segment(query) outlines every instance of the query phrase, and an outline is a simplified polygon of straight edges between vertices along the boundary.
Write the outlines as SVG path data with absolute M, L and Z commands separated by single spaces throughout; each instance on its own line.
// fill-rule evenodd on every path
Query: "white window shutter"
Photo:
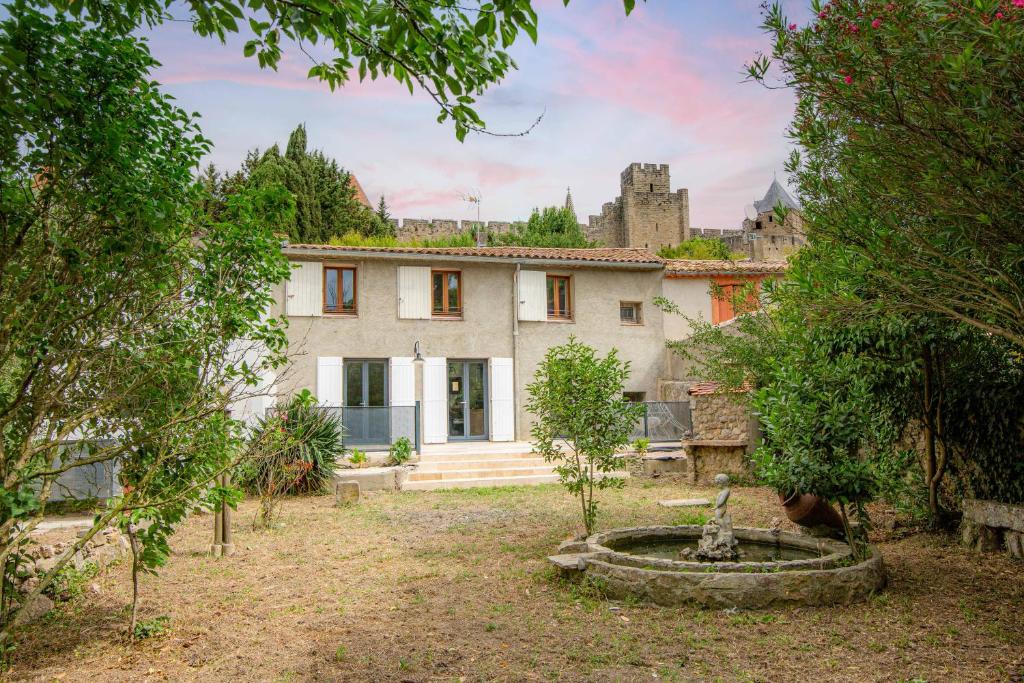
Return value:
M 318 357 L 316 395 L 320 405 L 326 407 L 342 407 L 342 399 L 343 359 L 339 357 Z
M 429 319 L 431 315 L 431 271 L 429 267 L 419 267 L 399 266 L 398 274 L 399 318 L 406 319 Z
M 299 262 L 292 264 L 290 279 L 286 282 L 285 293 L 285 310 L 287 316 L 322 316 L 323 304 L 322 298 L 323 272 L 321 262 Z
M 447 443 L 447 358 L 428 357 L 424 359 L 423 378 L 423 443 Z
M 545 321 L 547 317 L 546 286 L 546 275 L 545 271 L 520 270 L 519 275 L 519 320 L 526 321 Z
M 513 441 L 515 436 L 514 377 L 513 358 L 490 358 L 490 389 L 491 441 Z
M 390 402 L 391 406 L 415 406 L 415 370 L 412 357 L 391 357 L 390 362 L 390 373 L 391 391 Z

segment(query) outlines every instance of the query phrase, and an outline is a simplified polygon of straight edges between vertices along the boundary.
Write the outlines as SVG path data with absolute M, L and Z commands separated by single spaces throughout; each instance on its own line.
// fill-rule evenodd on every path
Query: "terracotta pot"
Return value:
M 843 530 L 842 519 L 838 512 L 824 499 L 816 495 L 810 494 L 793 493 L 788 495 L 779 492 L 779 498 L 789 520 L 801 526 L 808 527 L 826 526 L 833 529 Z

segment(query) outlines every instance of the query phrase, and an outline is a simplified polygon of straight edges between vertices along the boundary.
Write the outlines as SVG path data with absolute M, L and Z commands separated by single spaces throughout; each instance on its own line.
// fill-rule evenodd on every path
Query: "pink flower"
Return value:
M 880 28 L 882 22 L 880 18 L 875 18 L 871 23 L 872 28 L 876 29 Z
M 855 24 L 851 22 L 849 25 L 849 29 L 851 33 L 856 33 L 859 31 L 859 27 Z
M 852 76 L 848 75 L 847 74 L 844 78 L 844 82 L 848 85 L 852 84 L 853 81 Z
M 1012 0 L 1012 3 L 1015 7 L 1020 8 L 1024 8 L 1024 0 Z
M 821 11 L 818 16 L 821 20 L 822 19 L 826 18 L 827 14 L 825 11 Z
M 1003 19 L 1004 17 L 1003 13 L 1001 12 L 996 12 L 995 17 L 995 18 L 999 19 Z
M 790 31 L 796 30 L 797 26 L 797 24 L 793 23 L 788 26 Z

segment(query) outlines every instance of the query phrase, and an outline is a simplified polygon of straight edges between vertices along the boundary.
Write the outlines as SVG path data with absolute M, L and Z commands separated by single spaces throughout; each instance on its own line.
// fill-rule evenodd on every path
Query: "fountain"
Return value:
M 880 553 L 869 547 L 867 560 L 857 561 L 846 543 L 773 529 L 733 528 L 727 505 L 730 495 L 728 475 L 718 474 L 713 481 L 722 488 L 715 502 L 714 517 L 704 525 L 658 526 L 617 529 L 594 534 L 581 541 L 563 543 L 558 554 L 548 559 L 565 573 L 584 575 L 600 584 L 611 598 L 635 597 L 663 605 L 700 604 L 714 607 L 759 609 L 773 606 L 847 604 L 863 600 L 885 586 L 885 569 Z

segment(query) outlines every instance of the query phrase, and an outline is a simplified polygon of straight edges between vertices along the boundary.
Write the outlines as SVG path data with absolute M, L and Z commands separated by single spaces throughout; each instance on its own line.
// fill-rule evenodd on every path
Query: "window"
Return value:
M 357 282 L 356 277 L 356 269 L 352 267 L 343 267 L 325 266 L 323 270 L 324 283 L 323 288 L 323 312 L 330 314 L 348 314 L 353 315 L 357 312 L 356 299 Z
M 572 316 L 571 307 L 570 277 L 566 276 L 547 275 L 546 279 L 547 299 L 547 314 L 549 319 L 569 320 Z
M 461 273 L 457 271 L 447 271 L 433 270 L 432 275 L 432 315 L 439 317 L 460 317 L 462 313 L 461 288 Z
M 620 320 L 622 324 L 637 325 L 642 325 L 642 306 L 640 302 L 620 302 Z

